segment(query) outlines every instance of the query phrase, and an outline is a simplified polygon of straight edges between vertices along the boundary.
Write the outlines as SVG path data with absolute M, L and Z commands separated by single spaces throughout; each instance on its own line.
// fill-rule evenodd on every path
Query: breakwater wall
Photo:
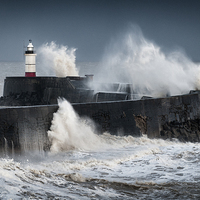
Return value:
M 57 97 L 62 97 L 66 98 L 70 102 L 76 103 L 87 102 L 91 102 L 93 98 L 93 90 L 89 89 L 87 85 L 90 81 L 89 77 L 32 77 L 7 77 L 4 81 L 4 91 L 2 99 L 0 99 L 0 105 L 5 106 L 23 106 L 40 105 L 44 105 L 57 104 Z
M 158 138 L 169 139 L 176 138 L 183 142 L 200 142 L 200 95 L 197 91 L 190 94 L 183 95 L 164 98 L 156 98 L 133 101 L 126 101 L 110 102 L 102 103 L 74 104 L 75 110 L 81 115 L 86 115 L 93 119 L 99 126 L 99 130 L 102 132 L 108 131 L 112 134 L 119 134 L 137 136 L 141 136 L 141 134 L 146 134 L 150 138 Z
M 165 98 L 149 99 L 134 101 L 122 101 L 98 103 L 92 103 L 72 104 L 76 112 L 81 116 L 85 116 L 89 117 L 95 121 L 99 132 L 103 132 L 107 131 L 113 134 L 139 136 L 142 134 L 147 134 L 149 138 L 160 138 L 167 139 L 176 138 L 181 141 L 200 142 L 200 97 L 198 92 L 191 94 Z M 3 154 L 24 153 L 28 151 L 42 151 L 40 152 L 48 151 L 51 145 L 47 136 L 47 131 L 49 130 L 53 117 L 53 113 L 57 111 L 58 107 L 57 105 L 45 105 L 43 106 L 4 107 L 0 108 L 0 149 Z
M 0 112 L 0 154 L 6 155 L 10 155 L 14 153 L 17 154 L 25 153 L 30 151 L 32 152 L 36 151 L 43 152 L 49 149 L 50 145 L 47 135 L 47 131 L 51 125 L 51 121 L 53 117 L 53 113 L 57 111 L 58 106 L 25 106 L 23 107 L 1 107 Z

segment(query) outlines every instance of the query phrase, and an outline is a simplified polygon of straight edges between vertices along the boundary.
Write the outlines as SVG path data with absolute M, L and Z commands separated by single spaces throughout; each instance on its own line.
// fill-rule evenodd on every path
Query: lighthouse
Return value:
M 28 43 L 27 50 L 25 52 L 25 77 L 36 77 L 36 55 L 34 49 L 34 47 L 32 43 L 32 40 L 29 40 L 29 45 Z

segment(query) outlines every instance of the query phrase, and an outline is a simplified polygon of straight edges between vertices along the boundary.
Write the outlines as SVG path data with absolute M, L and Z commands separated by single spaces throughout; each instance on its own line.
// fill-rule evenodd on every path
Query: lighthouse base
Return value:
M 36 73 L 34 72 L 25 72 L 25 77 L 36 77 Z

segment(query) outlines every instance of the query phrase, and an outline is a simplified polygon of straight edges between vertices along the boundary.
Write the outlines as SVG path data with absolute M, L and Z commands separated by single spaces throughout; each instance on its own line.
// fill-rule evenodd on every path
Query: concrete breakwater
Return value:
M 164 98 L 156 98 L 133 101 L 134 100 L 124 101 L 118 101 L 95 103 L 74 103 L 72 104 L 76 112 L 81 116 L 86 116 L 94 120 L 97 126 L 97 130 L 101 133 L 107 131 L 113 134 L 140 136 L 145 133 L 150 138 L 158 138 L 169 139 L 176 138 L 184 142 L 200 142 L 200 95 L 197 91 L 190 94 Z M 1 107 L 0 112 L 0 147 L 2 154 L 14 154 L 38 151 L 43 152 L 48 151 L 51 145 L 48 138 L 47 133 L 50 127 L 53 117 L 53 113 L 57 111 L 58 107 L 57 105 L 44 105 L 40 106 L 30 106 L 8 107 Z

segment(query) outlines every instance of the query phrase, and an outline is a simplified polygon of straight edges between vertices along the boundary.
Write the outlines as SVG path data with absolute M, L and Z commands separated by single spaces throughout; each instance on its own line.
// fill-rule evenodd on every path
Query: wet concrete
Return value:
M 107 131 L 113 134 L 139 136 L 142 134 L 147 134 L 149 138 L 158 138 L 169 139 L 176 138 L 184 142 L 188 141 L 193 142 L 200 142 L 200 121 L 199 115 L 200 95 L 197 93 L 165 98 L 151 99 L 147 99 L 135 101 L 121 101 L 97 103 L 74 103 L 72 104 L 76 112 L 81 116 L 87 116 L 94 120 L 100 133 Z M 41 106 L 2 107 L 0 110 L 0 148 L 2 153 L 9 152 L 11 154 L 14 148 L 15 153 L 24 153 L 28 151 L 48 151 L 51 145 L 47 136 L 47 131 L 49 130 L 53 117 L 53 113 L 57 111 L 58 107 L 57 105 L 43 105 Z

